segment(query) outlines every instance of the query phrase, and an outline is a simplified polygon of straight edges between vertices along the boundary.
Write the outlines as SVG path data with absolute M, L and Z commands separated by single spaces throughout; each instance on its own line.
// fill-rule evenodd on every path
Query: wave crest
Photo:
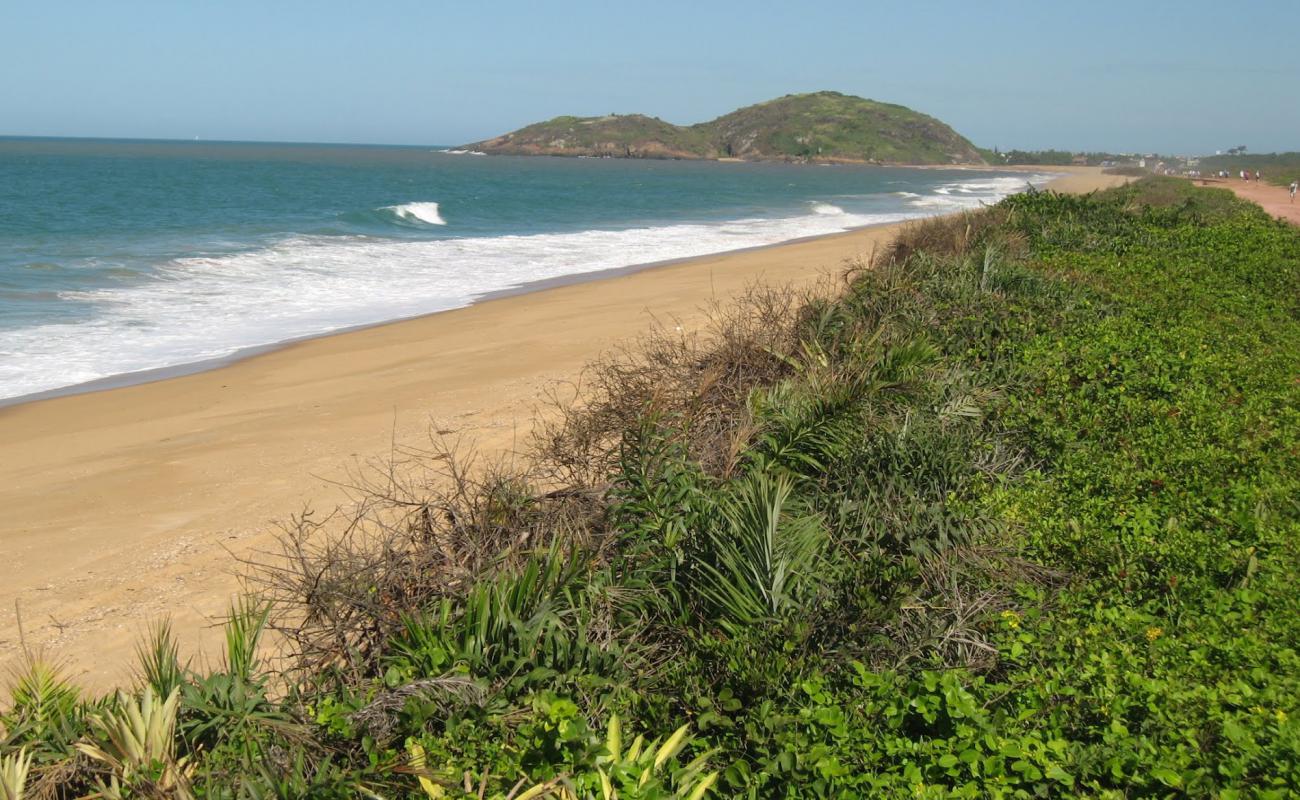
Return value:
M 380 210 L 390 213 L 400 221 L 411 223 L 420 223 L 432 225 L 443 225 L 447 224 L 440 214 L 438 202 L 413 202 L 404 204 L 384 207 Z
M 812 213 L 820 215 L 832 216 L 839 215 L 844 215 L 848 212 L 838 206 L 829 203 L 819 202 L 813 202 L 810 206 Z

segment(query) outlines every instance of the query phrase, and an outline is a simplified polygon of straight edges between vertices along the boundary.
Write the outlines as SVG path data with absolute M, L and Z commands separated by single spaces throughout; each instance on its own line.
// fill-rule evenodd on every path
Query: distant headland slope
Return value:
M 898 164 L 979 164 L 985 162 L 971 142 L 939 120 L 900 105 L 884 103 L 831 91 L 786 96 L 743 108 L 713 120 L 689 126 L 678 126 L 653 117 L 638 114 L 597 117 L 562 116 L 464 147 L 492 154 L 649 158 L 774 160 Z

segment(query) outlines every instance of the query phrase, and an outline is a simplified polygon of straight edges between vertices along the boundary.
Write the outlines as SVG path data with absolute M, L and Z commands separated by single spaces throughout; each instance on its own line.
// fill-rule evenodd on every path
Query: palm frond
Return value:
M 731 625 L 745 625 L 778 617 L 801 606 L 827 538 L 821 519 L 816 516 L 789 513 L 787 509 L 793 482 L 786 476 L 773 477 L 755 470 L 739 483 L 736 495 L 725 503 L 722 509 L 723 523 L 707 533 L 708 549 L 701 560 L 702 594 Z
M 13 673 L 9 687 L 10 708 L 0 715 L 0 725 L 6 732 L 5 743 L 10 746 L 29 746 L 34 754 L 56 756 L 63 754 L 84 731 L 82 698 L 79 689 L 66 678 L 58 665 L 30 656 L 23 666 Z

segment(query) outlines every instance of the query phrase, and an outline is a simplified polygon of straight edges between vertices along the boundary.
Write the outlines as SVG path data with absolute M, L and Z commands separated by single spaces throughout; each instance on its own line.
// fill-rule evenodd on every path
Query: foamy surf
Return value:
M 440 214 L 439 204 L 435 202 L 414 202 L 400 205 L 382 207 L 382 211 L 389 212 L 399 220 L 432 225 L 443 225 L 447 224 Z
M 96 309 L 93 319 L 76 323 L 47 324 L 0 332 L 0 397 L 16 397 L 126 374 L 228 357 L 242 350 L 343 329 L 467 306 L 483 296 L 538 281 L 771 244 L 864 226 L 904 220 L 916 214 L 827 214 L 814 211 L 794 217 L 656 226 L 621 230 L 448 239 L 410 242 L 364 237 L 293 237 L 267 248 L 222 256 L 176 259 L 160 267 L 156 278 L 138 286 L 65 293 L 65 297 Z
M 895 192 L 894 195 L 903 198 L 908 206 L 933 214 L 970 210 L 995 203 L 1009 195 L 1032 188 L 1041 188 L 1055 176 L 1051 174 L 1035 174 L 1016 176 L 997 176 L 949 183 L 936 187 L 928 194 L 920 194 L 913 192 Z

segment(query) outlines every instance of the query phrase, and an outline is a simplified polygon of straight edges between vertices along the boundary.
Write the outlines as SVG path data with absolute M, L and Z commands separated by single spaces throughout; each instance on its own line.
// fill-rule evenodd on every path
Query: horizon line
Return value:
M 0 140 L 42 140 L 165 143 L 190 144 L 197 143 L 246 145 L 303 145 L 335 147 L 416 148 L 454 149 L 461 146 L 456 144 L 418 143 L 385 143 L 350 141 L 327 141 L 256 139 L 184 138 L 137 136 L 107 136 L 31 134 L 0 134 Z M 1132 151 L 1122 152 L 1099 149 L 1080 149 L 1053 147 L 1031 148 L 1016 147 L 1008 148 L 995 147 L 987 148 L 976 145 L 978 149 L 1006 152 L 1017 150 L 1024 152 L 1044 152 L 1055 151 L 1076 154 L 1104 153 L 1112 155 L 1139 156 L 1165 155 L 1179 157 L 1208 157 L 1228 154 L 1223 152 L 1180 153 L 1174 150 L 1164 154 L 1157 151 Z M 1267 155 L 1294 152 L 1287 150 L 1246 152 L 1241 155 Z
M 397 147 L 419 148 L 424 147 L 453 148 L 458 145 L 426 143 L 385 143 L 350 141 L 266 140 L 262 139 L 184 138 L 141 136 L 111 136 L 28 134 L 0 134 L 0 140 L 38 139 L 45 140 L 136 142 L 171 143 L 260 144 L 334 146 Z

